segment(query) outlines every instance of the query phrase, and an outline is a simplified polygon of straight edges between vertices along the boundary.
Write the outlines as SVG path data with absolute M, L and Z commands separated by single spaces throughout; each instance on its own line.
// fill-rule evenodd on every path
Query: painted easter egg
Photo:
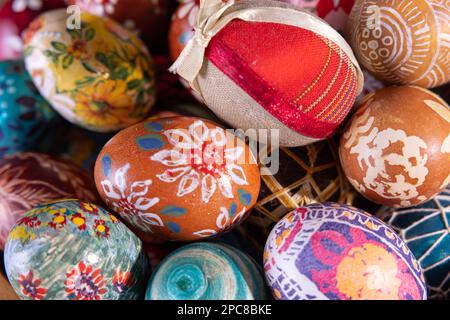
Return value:
M 0 250 L 2 250 L 8 234 L 14 223 L 28 211 L 40 204 L 46 202 L 64 198 L 77 198 L 87 201 L 98 202 L 98 196 L 93 181 L 78 167 L 72 163 L 54 158 L 44 154 L 28 152 L 30 153 L 18 153 L 0 159 Z
M 266 291 L 262 271 L 254 260 L 242 252 L 228 245 L 209 243 L 197 243 L 184 246 L 174 252 L 164 259 L 155 271 L 148 285 L 146 295 L 146 300 L 264 300 Z
M 44 133 L 54 124 L 57 117 L 55 112 L 39 94 L 25 68 L 22 60 L 6 60 L 0 62 L 0 157 L 20 151 L 28 151 L 36 148 L 36 144 L 40 143 Z
M 322 20 L 295 6 L 276 1 L 264 1 L 256 3 L 253 1 L 223 2 L 216 0 L 208 0 L 201 3 L 199 10 L 201 24 L 197 28 L 197 32 L 171 69 L 183 77 L 202 98 L 207 106 L 220 118 L 234 127 L 244 129 L 279 130 L 280 142 L 281 146 L 299 146 L 325 139 L 333 135 L 349 112 L 363 86 L 363 76 L 358 64 L 349 46 L 339 33 Z M 214 12 L 224 11 L 219 15 Z
M 23 299 L 34 300 L 103 300 L 138 299 L 143 297 L 150 270 L 147 257 L 143 250 L 141 241 L 122 223 L 110 213 L 93 204 L 76 200 L 64 200 L 42 205 L 30 211 L 16 223 L 8 238 L 5 250 L 5 265 L 8 278 L 17 294 Z
M 427 283 L 429 299 L 450 299 L 450 230 L 448 227 L 448 221 L 450 221 L 450 187 L 449 187 L 430 201 L 416 207 L 401 209 L 386 209 L 379 212 L 379 216 L 391 226 L 400 236 L 405 242 L 418 260 L 424 272 L 425 278 Z
M 266 151 L 260 151 L 260 155 L 268 155 L 260 159 L 261 173 L 261 189 L 256 204 L 248 218 L 240 228 L 246 236 L 248 242 L 253 242 L 262 251 L 270 232 L 278 221 L 293 210 L 312 203 L 335 202 L 357 206 L 371 212 L 376 212 L 379 207 L 372 204 L 365 200 L 349 183 L 339 163 L 338 146 L 334 139 L 330 139 L 305 146 L 293 148 L 270 148 Z
M 18 300 L 18 298 L 8 281 L 1 271 L 0 273 L 0 300 Z
M 416 205 L 426 201 L 445 188 L 450 181 L 450 108 L 441 98 L 430 91 L 418 87 L 406 86 L 383 89 L 367 96 L 354 114 L 345 130 L 340 143 L 340 159 L 346 175 L 355 188 L 367 198 L 377 203 L 393 207 L 404 207 Z
M 7 0 L 5 1 L 0 1 L 0 60 L 13 59 L 18 59 L 22 57 L 23 43 L 21 35 L 25 28 L 40 14 L 46 11 L 64 7 L 64 0 Z
M 376 218 L 354 207 L 332 203 L 314 204 L 297 209 L 286 216 L 275 226 L 267 240 L 264 257 L 264 267 L 266 278 L 275 298 L 281 300 L 418 300 L 426 299 L 427 293 L 422 272 L 418 263 L 406 245 L 395 233 L 392 229 Z
M 428 88 L 434 87 L 450 81 L 450 67 L 448 39 L 450 35 L 450 5 L 449 1 L 433 0 L 416 0 L 406 1 L 384 0 L 356 0 L 350 16 L 348 27 L 348 38 L 361 64 L 381 80 L 395 84 L 412 84 Z
M 281 1 L 295 5 L 312 13 L 323 19 L 338 31 L 343 32 L 347 23 L 351 10 L 354 4 L 355 0 L 281 0 Z
M 241 222 L 255 203 L 260 185 L 259 168 L 251 151 L 244 141 L 210 121 L 189 117 L 176 117 L 146 121 L 121 131 L 106 144 L 97 160 L 95 170 L 95 179 L 98 191 L 109 207 L 120 215 L 123 219 L 146 235 L 153 236 L 168 240 L 198 240 L 213 236 L 228 230 Z
M 86 0 L 67 0 L 68 5 L 76 5 L 83 10 L 95 15 L 109 17 L 120 23 L 126 28 L 140 36 L 151 49 L 158 49 L 163 43 L 169 21 L 169 10 L 172 2 L 168 0 L 133 0 L 131 5 L 130 0 L 102 0 L 98 1 Z
M 61 115 L 69 121 L 89 130 L 102 132 L 115 131 L 138 122 L 146 117 L 154 102 L 154 76 L 153 63 L 147 50 L 141 41 L 134 35 L 109 18 L 102 18 L 82 11 L 80 18 L 80 29 L 66 29 L 66 23 L 70 20 L 65 10 L 55 10 L 42 15 L 33 22 L 24 34 L 25 44 L 25 60 L 26 66 L 40 92 Z

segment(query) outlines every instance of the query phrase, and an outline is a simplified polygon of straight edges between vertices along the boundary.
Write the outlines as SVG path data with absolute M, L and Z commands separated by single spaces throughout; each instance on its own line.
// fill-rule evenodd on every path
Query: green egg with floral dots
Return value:
M 150 273 L 150 266 L 140 240 L 121 222 L 112 214 L 96 205 L 76 200 L 63 200 L 41 205 L 30 211 L 14 225 L 8 237 L 4 254 L 6 272 L 11 285 L 20 298 L 30 300 L 97 300 L 142 299 Z

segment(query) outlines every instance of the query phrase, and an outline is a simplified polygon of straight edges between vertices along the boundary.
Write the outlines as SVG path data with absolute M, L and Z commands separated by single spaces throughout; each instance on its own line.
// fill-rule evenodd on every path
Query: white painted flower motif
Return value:
M 247 210 L 245 206 L 240 212 L 238 212 L 231 220 L 230 215 L 228 208 L 222 207 L 221 206 L 219 215 L 217 216 L 216 223 L 217 228 L 222 232 L 229 230 L 233 226 L 240 223 L 243 217 Z M 193 235 L 203 238 L 214 236 L 218 231 L 211 229 L 205 229 L 200 231 L 194 232 Z
M 68 96 L 61 93 L 57 92 L 57 84 L 53 72 L 47 65 L 47 60 L 43 53 L 39 50 L 34 50 L 32 54 L 24 60 L 36 86 L 39 90 L 42 96 L 46 98 L 58 112 L 68 119 L 74 119 L 75 117 L 74 111 L 75 107 L 75 102 Z
M 217 127 L 213 129 L 209 129 L 203 121 L 199 120 L 189 126 L 188 131 L 179 129 L 166 130 L 164 134 L 173 148 L 160 151 L 150 157 L 151 160 L 159 162 L 171 168 L 156 176 L 163 182 L 172 183 L 179 180 L 177 196 L 182 197 L 193 192 L 198 188 L 201 188 L 201 198 L 204 203 L 208 203 L 218 187 L 223 196 L 230 199 L 234 198 L 232 187 L 232 183 L 239 185 L 248 185 L 247 179 L 244 170 L 237 163 L 244 151 L 243 147 L 238 146 L 231 148 L 226 148 L 226 134 L 224 129 Z
M 107 204 L 122 217 L 134 226 L 144 231 L 152 232 L 152 226 L 164 226 L 163 222 L 157 214 L 150 212 L 150 209 L 161 200 L 158 197 L 150 198 L 145 197 L 152 182 L 151 180 L 139 181 L 133 182 L 129 188 L 127 188 L 126 175 L 131 165 L 127 163 L 122 167 L 117 170 L 114 176 L 114 182 L 106 179 L 101 182 L 102 187 L 105 194 L 108 199 Z
M 43 5 L 42 0 L 13 0 L 12 5 L 12 11 L 16 13 L 19 13 L 24 11 L 28 9 L 35 11 L 37 11 L 41 10 Z
M 184 19 L 186 16 L 188 21 L 189 25 L 193 27 L 195 25 L 197 17 L 199 10 L 199 6 L 196 2 L 196 0 L 183 0 L 181 3 L 177 13 L 179 19 Z
M 119 0 L 86 0 L 84 4 L 88 7 L 90 12 L 96 15 L 102 16 L 115 14 L 114 13 L 115 11 L 115 7 L 118 1 Z

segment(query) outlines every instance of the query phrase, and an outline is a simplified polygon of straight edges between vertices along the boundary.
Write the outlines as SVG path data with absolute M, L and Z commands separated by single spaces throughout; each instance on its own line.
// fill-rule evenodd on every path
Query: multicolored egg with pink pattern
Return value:
M 142 38 L 149 47 L 156 50 L 160 48 L 164 40 L 170 17 L 169 13 L 171 5 L 171 0 L 134 0 L 130 2 L 129 0 L 102 0 L 98 1 L 88 0 L 66 0 L 68 5 L 75 5 L 83 10 L 95 15 L 108 17 L 122 24 L 123 26 Z
M 140 121 L 146 117 L 154 103 L 155 99 L 154 69 L 152 60 L 147 49 L 141 40 L 112 19 L 96 16 L 83 11 L 80 15 L 80 28 L 69 29 L 66 25 L 70 19 L 65 9 L 49 11 L 35 19 L 24 34 L 25 46 L 25 64 L 33 80 L 43 97 L 47 99 L 54 109 L 70 122 L 89 130 L 100 132 L 117 131 Z
M 266 278 L 275 298 L 281 300 L 422 300 L 427 299 L 427 292 L 423 274 L 417 261 L 406 245 L 394 231 L 380 220 L 354 207 L 332 203 L 309 205 L 298 209 L 285 216 L 273 229 L 267 241 L 264 256 L 264 267 Z
M 236 226 L 244 220 L 257 199 L 260 186 L 259 168 L 250 148 L 238 137 L 209 120 L 190 117 L 173 117 L 146 121 L 121 131 L 106 144 L 98 157 L 95 168 L 95 181 L 100 195 L 108 206 L 117 213 L 131 226 L 135 228 L 144 240 L 153 241 L 155 237 L 163 239 L 184 241 L 199 240 L 218 235 Z
M 0 62 L 0 157 L 17 152 L 34 150 L 38 144 L 42 142 L 43 135 L 56 121 L 57 115 L 50 106 L 39 94 L 26 70 L 22 60 L 6 60 Z
M 30 211 L 16 223 L 8 238 L 5 251 L 5 266 L 9 281 L 20 298 L 30 300 L 99 300 L 140 299 L 144 294 L 150 271 L 148 260 L 139 238 L 113 215 L 105 210 L 91 203 L 81 202 L 77 200 L 64 200 L 41 205 Z
M 18 59 L 22 57 L 23 47 L 23 42 L 21 36 L 22 33 L 35 18 L 40 14 L 46 11 L 64 7 L 64 0 L 6 0 L 4 1 L 0 1 L 0 60 L 14 59 Z

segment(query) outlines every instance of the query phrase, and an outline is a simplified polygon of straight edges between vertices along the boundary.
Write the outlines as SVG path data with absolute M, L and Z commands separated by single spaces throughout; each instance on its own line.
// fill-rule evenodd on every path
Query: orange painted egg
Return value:
M 155 88 L 153 62 L 145 46 L 138 38 L 111 19 L 95 16 L 83 11 L 80 17 L 80 28 L 68 29 L 66 25 L 70 21 L 65 10 L 56 10 L 45 13 L 31 23 L 24 35 L 25 45 L 25 61 L 27 69 L 40 92 L 65 119 L 86 129 L 101 132 L 116 131 L 143 120 L 147 115 L 154 103 Z
M 257 199 L 260 186 L 259 168 L 253 155 L 248 146 L 243 141 L 214 123 L 205 119 L 186 117 L 176 117 L 151 120 L 137 124 L 120 132 L 107 143 L 98 157 L 95 168 L 95 179 L 98 191 L 109 207 L 120 215 L 129 225 L 138 230 L 143 239 L 158 237 L 167 240 L 178 240 L 182 241 L 197 240 L 213 236 L 228 230 L 243 221 Z
M 357 0 L 352 10 L 348 26 L 348 38 L 360 63 L 381 80 L 395 84 L 411 84 L 429 88 L 435 87 L 450 81 L 450 48 L 448 41 L 450 34 L 450 2 L 439 0 L 412 0 L 408 1 L 386 0 Z
M 355 188 L 368 199 L 387 206 L 402 207 L 417 205 L 430 199 L 440 191 L 444 189 L 450 181 L 450 108 L 441 98 L 430 91 L 419 87 L 407 86 L 386 88 L 366 96 L 347 126 L 341 139 L 339 152 L 342 165 L 346 175 Z
M 141 37 L 151 48 L 156 50 L 161 48 L 168 24 L 169 20 L 169 8 L 171 4 L 171 0 L 134 0 L 130 2 L 129 0 L 66 0 L 67 4 L 79 6 L 81 9 L 96 15 L 103 16 L 111 18 L 120 23 L 128 29 Z

